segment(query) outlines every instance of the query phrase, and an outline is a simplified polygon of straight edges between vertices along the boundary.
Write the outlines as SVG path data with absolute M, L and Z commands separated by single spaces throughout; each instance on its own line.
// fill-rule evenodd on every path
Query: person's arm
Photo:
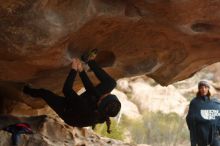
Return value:
M 73 83 L 77 73 L 78 68 L 77 67 L 77 59 L 74 58 L 72 61 L 72 65 L 71 68 L 72 68 L 69 73 L 66 80 L 65 81 L 63 89 L 63 93 L 65 97 L 69 98 L 70 97 L 76 97 L 77 95 L 75 91 L 73 91 L 72 86 L 73 88 Z
M 79 73 L 79 74 L 85 88 L 87 92 L 89 92 L 97 97 L 100 97 L 101 95 L 96 89 L 88 77 L 85 71 L 84 70 Z
M 76 94 L 74 90 L 73 92 L 72 86 L 73 88 L 73 83 L 75 79 L 77 72 L 76 70 L 72 69 L 71 69 L 65 81 L 63 88 L 63 90 L 62 90 L 65 97 L 70 97 Z
M 192 102 L 191 102 L 189 106 L 189 110 L 187 115 L 186 118 L 187 125 L 190 132 L 190 136 L 191 146 L 196 146 L 197 142 L 196 141 L 196 133 L 195 129 L 196 131 L 195 126 L 196 122 L 195 121 L 193 111 L 194 113 L 194 108 Z

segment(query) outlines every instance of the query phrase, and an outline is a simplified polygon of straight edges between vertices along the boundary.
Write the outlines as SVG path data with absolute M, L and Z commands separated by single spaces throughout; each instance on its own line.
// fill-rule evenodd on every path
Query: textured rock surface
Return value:
M 60 94 L 64 80 L 70 68 L 70 58 L 74 56 L 78 57 L 85 51 L 91 48 L 99 48 L 100 53 L 97 57 L 97 61 L 110 73 L 116 78 L 145 74 L 153 78 L 163 85 L 167 85 L 176 81 L 184 79 L 190 76 L 203 67 L 220 60 L 219 42 L 220 42 L 219 30 L 220 20 L 219 13 L 220 1 L 200 0 L 130 0 L 126 1 L 122 0 L 46 0 L 9 0 L 0 2 L 0 80 L 1 94 L 0 103 L 5 106 L 1 106 L 0 113 L 8 112 L 14 104 L 13 100 L 24 102 L 36 108 L 43 106 L 43 101 L 33 102 L 23 97 L 19 91 L 22 86 L 22 82 L 30 82 L 36 86 L 48 88 Z M 80 85 L 78 78 L 75 84 Z
M 206 65 L 216 62 L 220 60 L 219 45 L 219 11 L 220 1 L 198 0 L 171 0 L 167 1 L 159 0 L 128 0 L 130 1 L 114 0 L 110 1 L 104 0 L 19 0 L 0 1 L 0 16 L 1 20 L 0 29 L 0 54 L 1 58 L 0 63 L 0 79 L 10 81 L 30 81 L 36 84 L 47 86 L 54 88 L 60 85 L 68 70 L 69 56 L 78 56 L 87 49 L 96 47 L 100 49 L 100 54 L 97 59 L 104 66 L 108 66 L 111 73 L 117 78 L 124 76 L 130 76 L 140 74 L 146 74 L 154 78 L 159 82 L 164 85 L 186 78 Z M 55 84 L 54 79 L 58 79 Z
M 45 146 L 96 146 L 133 146 L 135 145 L 129 144 L 123 143 L 123 142 L 106 138 L 103 138 L 93 133 L 91 130 L 87 129 L 83 129 L 73 128 L 65 124 L 59 119 L 57 119 L 45 116 L 33 117 L 29 118 L 21 117 L 2 117 L 1 115 L 0 120 L 0 129 L 10 124 L 13 124 L 19 122 L 26 122 L 30 124 L 32 129 L 33 129 L 34 133 L 33 135 L 21 135 L 21 137 L 19 143 L 20 146 L 34 146 L 38 145 Z M 9 146 L 11 142 L 11 134 L 2 130 L 0 130 L 0 145 L 3 146 Z
M 119 119 L 121 116 L 122 115 L 123 115 L 127 117 L 127 118 L 132 120 L 133 118 L 133 120 L 136 119 L 142 119 L 142 117 L 141 113 L 140 113 L 138 108 L 137 105 L 135 105 L 132 101 L 131 102 L 128 98 L 126 94 L 116 89 L 111 92 L 116 95 L 119 99 L 122 105 L 121 106 L 121 110 L 119 114 Z
M 141 114 L 142 114 L 147 111 L 157 112 L 159 111 L 166 114 L 171 113 L 175 113 L 182 117 L 184 117 L 186 108 L 187 107 L 189 103 L 186 99 L 179 91 L 179 89 L 172 85 L 170 85 L 167 87 L 163 87 L 146 77 L 142 76 L 139 77 L 130 78 L 128 79 L 126 78 L 118 80 L 118 84 L 119 88 L 130 96 L 130 100 L 135 103 L 138 108 L 139 109 Z

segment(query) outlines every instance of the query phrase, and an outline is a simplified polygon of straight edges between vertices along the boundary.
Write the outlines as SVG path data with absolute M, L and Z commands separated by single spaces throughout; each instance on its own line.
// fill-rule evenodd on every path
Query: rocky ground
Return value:
M 30 134 L 26 135 L 25 134 L 21 135 L 19 142 L 19 146 L 74 146 L 133 146 L 135 145 L 125 143 L 121 141 L 111 139 L 107 138 L 104 138 L 96 134 L 90 129 L 83 128 L 83 129 L 74 128 L 69 126 L 64 123 L 58 118 L 54 118 L 46 116 L 26 117 L 3 116 L 1 116 L 0 119 L 0 128 L 2 128 L 10 124 L 12 124 L 20 122 L 26 122 L 30 124 L 34 132 L 34 134 Z M 7 131 L 0 130 L 0 146 L 11 146 L 11 133 L 5 132 Z

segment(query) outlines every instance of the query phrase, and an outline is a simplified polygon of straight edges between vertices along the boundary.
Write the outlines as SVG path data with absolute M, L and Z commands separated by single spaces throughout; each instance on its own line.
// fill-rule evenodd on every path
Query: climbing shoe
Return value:
M 89 50 L 89 51 L 84 53 L 81 57 L 81 59 L 83 62 L 88 63 L 89 60 L 94 59 L 97 55 L 98 49 L 91 49 L 93 50 Z

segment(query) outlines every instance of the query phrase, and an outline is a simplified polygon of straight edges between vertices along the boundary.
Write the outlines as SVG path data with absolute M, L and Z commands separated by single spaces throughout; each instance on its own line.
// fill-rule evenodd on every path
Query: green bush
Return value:
M 113 139 L 122 140 L 124 139 L 124 130 L 120 124 L 117 124 L 117 123 L 115 119 L 111 119 L 111 132 L 109 135 L 107 132 L 107 127 L 105 123 L 103 124 L 97 124 L 95 128 L 95 132 L 101 135 L 101 136 L 108 137 Z
M 179 145 L 177 144 L 188 141 L 188 130 L 186 126 L 185 120 L 174 113 L 166 114 L 159 112 L 153 113 L 155 112 L 145 112 L 143 115 L 143 120 L 133 120 L 129 120 L 125 117 L 122 118 L 122 126 L 125 127 L 131 132 L 134 143 L 143 143 L 150 144 L 154 146 L 156 146 Z
M 133 143 L 144 143 L 149 144 L 155 146 L 175 146 L 189 141 L 189 132 L 186 126 L 186 123 L 184 118 L 182 118 L 176 114 L 175 113 L 165 114 L 161 112 L 152 112 L 146 111 L 143 115 L 143 120 L 131 120 L 124 116 L 122 116 L 119 124 L 117 125 L 116 121 L 112 119 L 112 126 L 111 124 L 112 133 L 110 134 L 107 133 L 106 130 L 107 129 L 106 124 L 101 124 L 96 127 L 95 131 L 101 135 L 105 137 L 113 138 L 114 139 L 123 140 L 125 139 L 125 135 L 123 134 L 126 130 L 130 132 L 132 137 Z
M 175 143 L 183 141 L 186 141 L 188 138 L 188 130 L 186 126 L 185 119 L 184 119 L 180 117 L 175 113 L 164 114 L 160 112 L 155 113 L 151 112 L 146 112 L 144 115 L 144 127 L 146 135 L 145 142 L 154 145 L 161 145 L 159 146 L 166 145 L 176 145 Z
M 122 127 L 127 129 L 129 132 L 130 130 L 130 132 L 132 136 L 133 143 L 143 143 L 145 141 L 146 135 L 144 127 L 144 122 L 141 120 L 135 120 L 127 119 L 127 117 L 126 116 L 122 116 L 121 121 L 121 125 Z

